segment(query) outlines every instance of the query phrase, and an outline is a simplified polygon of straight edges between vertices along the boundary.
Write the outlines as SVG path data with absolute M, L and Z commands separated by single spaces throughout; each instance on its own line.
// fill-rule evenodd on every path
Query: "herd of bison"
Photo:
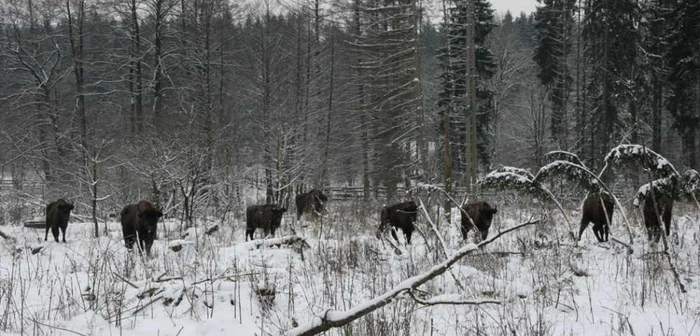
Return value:
M 139 251 L 145 251 L 149 256 L 153 242 L 157 236 L 157 221 L 164 214 L 149 202 L 144 200 L 124 207 L 120 214 L 123 237 L 126 247 L 131 250 L 138 239 Z M 578 239 L 580 240 L 583 233 L 589 223 L 594 223 L 592 228 L 596 238 L 600 242 L 608 241 L 610 223 L 613 215 L 614 203 L 611 197 L 604 193 L 595 193 L 587 196 L 583 203 Z M 410 244 L 411 238 L 418 212 L 418 208 L 414 200 L 383 207 L 380 214 L 380 223 L 376 236 L 390 227 L 393 238 L 398 242 L 396 230 L 401 229 L 405 236 L 406 243 Z M 663 232 L 659 218 L 664 223 L 665 235 L 669 236 L 673 202 L 667 195 L 652 195 L 643 204 L 643 217 L 650 241 L 658 242 Z M 246 241 L 254 238 L 254 232 L 258 228 L 263 230 L 265 236 L 273 235 L 280 226 L 282 217 L 286 209 L 274 204 L 250 205 L 246 210 Z M 466 204 L 462 207 L 461 232 L 464 240 L 472 228 L 476 229 L 482 240 L 487 238 L 492 219 L 497 210 L 484 201 Z M 46 210 L 46 225 L 45 242 L 50 229 L 56 242 L 59 242 L 59 228 L 63 236 L 61 241 L 66 242 L 65 235 L 70 213 L 74 206 L 62 198 L 47 205 Z M 298 220 L 305 213 L 315 218 L 322 215 L 328 198 L 319 190 L 315 189 L 308 192 L 297 195 L 295 199 Z

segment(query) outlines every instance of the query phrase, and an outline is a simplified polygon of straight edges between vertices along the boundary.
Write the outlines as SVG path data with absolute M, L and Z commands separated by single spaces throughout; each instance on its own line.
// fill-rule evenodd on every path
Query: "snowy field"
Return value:
M 116 221 L 107 223 L 108 234 L 92 239 L 93 226 L 89 223 L 69 223 L 66 244 L 43 241 L 44 230 L 5 226 L 2 231 L 18 239 L 15 244 L 3 243 L 0 252 L 0 329 L 4 335 L 277 335 L 333 310 L 345 311 L 385 292 L 403 280 L 425 271 L 446 258 L 440 243 L 423 217 L 417 223 L 424 235 L 415 231 L 412 246 L 399 245 L 404 253 L 397 255 L 390 246 L 374 237 L 379 218 L 375 211 L 365 213 L 351 206 L 331 202 L 329 216 L 319 222 L 295 221 L 291 211 L 284 216 L 281 235 L 292 235 L 292 229 L 307 242 L 280 246 L 244 241 L 244 218 L 223 223 L 201 220 L 183 239 L 179 233 L 180 221 L 169 220 L 159 227 L 159 240 L 155 241 L 153 258 L 142 258 L 124 248 L 120 226 Z M 681 292 L 661 247 L 649 247 L 636 210 L 629 213 L 635 235 L 632 255 L 621 243 L 595 243 L 590 226 L 578 248 L 567 238 L 564 220 L 553 211 L 539 224 L 507 234 L 487 247 L 462 259 L 453 269 L 421 286 L 415 294 L 422 300 L 497 300 L 501 304 L 425 306 L 404 293 L 384 307 L 344 327 L 330 330 L 327 335 L 700 335 L 700 276 L 700 240 L 697 212 L 686 204 L 677 204 L 674 215 L 669 255 L 688 293 Z M 515 209 L 500 205 L 489 235 L 542 215 L 539 210 Z M 449 254 L 464 244 L 455 225 L 447 227 L 443 221 L 441 231 Z M 618 210 L 611 235 L 628 242 Z M 578 226 L 579 212 L 568 213 L 573 225 Z M 219 224 L 219 230 L 207 236 L 205 228 Z

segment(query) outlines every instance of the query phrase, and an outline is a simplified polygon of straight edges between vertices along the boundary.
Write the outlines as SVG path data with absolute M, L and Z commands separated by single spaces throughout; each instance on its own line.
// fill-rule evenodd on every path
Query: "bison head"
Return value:
M 492 208 L 486 203 L 479 210 L 480 215 L 484 222 L 485 226 L 479 229 L 481 235 L 481 239 L 484 240 L 487 238 L 493 215 L 497 213 L 497 208 Z
M 153 207 L 149 202 L 141 201 L 137 206 L 137 215 L 139 220 L 145 227 L 147 235 L 150 239 L 155 239 L 156 234 L 157 230 L 157 223 L 159 218 L 163 215 L 161 211 Z
M 55 204 L 55 205 L 58 209 L 59 216 L 65 220 L 66 221 L 68 221 L 70 214 L 71 210 L 75 209 L 73 203 L 68 202 L 63 199 L 59 199 Z
M 272 219 L 272 226 L 276 228 L 280 227 L 281 225 L 281 220 L 284 213 L 285 211 L 286 213 L 286 208 L 281 207 L 273 206 L 271 210 L 273 214 Z
M 381 211 L 380 216 L 380 224 L 376 233 L 376 236 L 379 240 L 381 237 L 381 233 L 384 232 L 389 224 L 389 210 L 387 206 L 384 206 Z
M 324 206 L 327 201 L 327 197 L 320 191 L 315 189 L 309 192 L 309 193 L 311 197 L 313 206 L 313 211 L 319 214 L 324 211 Z

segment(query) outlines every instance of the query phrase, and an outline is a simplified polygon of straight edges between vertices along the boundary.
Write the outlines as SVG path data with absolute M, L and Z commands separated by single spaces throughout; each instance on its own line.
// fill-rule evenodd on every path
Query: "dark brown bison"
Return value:
M 311 191 L 297 195 L 295 199 L 296 206 L 297 210 L 297 220 L 299 220 L 303 214 L 310 214 L 314 218 L 316 218 L 323 212 L 325 203 L 327 202 L 327 198 L 321 191 L 316 189 L 312 189 Z
M 580 241 L 582 234 L 590 222 L 594 223 L 592 228 L 596 238 L 600 242 L 604 242 L 608 241 L 609 235 L 609 225 L 612 221 L 614 208 L 614 203 L 611 196 L 606 193 L 592 193 L 587 196 L 582 205 L 582 214 L 579 231 L 578 241 Z
M 407 244 L 411 244 L 411 237 L 412 233 L 415 229 L 414 223 L 417 218 L 418 208 L 414 200 L 383 207 L 380 216 L 380 225 L 376 235 L 379 239 L 381 232 L 386 230 L 388 226 L 392 226 L 391 235 L 398 243 L 398 238 L 395 230 L 400 228 L 405 235 Z
M 124 207 L 121 212 L 121 221 L 123 234 L 125 245 L 128 249 L 132 249 L 134 243 L 138 238 L 139 244 L 139 252 L 145 250 L 149 257 L 151 254 L 151 249 L 153 242 L 157 237 L 157 223 L 159 218 L 163 215 L 161 211 L 157 209 L 148 201 L 143 200 L 136 204 L 131 204 Z
M 71 211 L 74 207 L 73 204 L 67 202 L 63 199 L 59 199 L 59 200 L 49 203 L 46 208 L 46 225 L 45 242 L 47 239 L 49 230 L 51 230 L 56 242 L 59 242 L 59 227 L 63 236 L 62 242 L 66 243 L 65 234 Z
M 643 211 L 644 222 L 647 230 L 649 240 L 657 244 L 660 239 L 663 230 L 659 221 L 659 217 L 660 217 L 665 227 L 665 235 L 669 237 L 673 206 L 673 200 L 666 195 L 656 193 L 648 195 L 644 202 Z
M 250 237 L 250 241 L 254 239 L 254 233 L 257 228 L 263 229 L 266 237 L 270 234 L 274 236 L 276 231 L 281 225 L 281 220 L 286 209 L 273 204 L 267 204 L 263 205 L 253 205 L 246 208 L 246 242 Z
M 490 206 L 487 202 L 481 201 L 478 202 L 470 203 L 463 206 L 462 209 L 468 214 L 468 218 L 462 211 L 461 224 L 461 232 L 463 237 L 466 241 L 468 233 L 473 227 L 469 220 L 470 217 L 474 224 L 479 231 L 482 240 L 487 238 L 493 215 L 497 213 L 497 209 Z

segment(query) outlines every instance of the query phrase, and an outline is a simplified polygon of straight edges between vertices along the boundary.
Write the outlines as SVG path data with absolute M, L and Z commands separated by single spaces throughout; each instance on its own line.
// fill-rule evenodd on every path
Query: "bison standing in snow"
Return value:
M 657 244 L 661 237 L 662 231 L 661 223 L 659 221 L 660 217 L 665 227 L 665 235 L 669 237 L 673 206 L 673 200 L 665 194 L 653 193 L 646 198 L 643 207 L 643 215 L 645 226 L 647 230 L 649 240 Z
M 281 220 L 286 209 L 273 204 L 267 204 L 263 205 L 253 205 L 246 208 L 246 242 L 250 237 L 250 241 L 254 239 L 254 233 L 257 228 L 263 228 L 265 236 L 271 235 L 274 236 L 276 231 L 281 225 Z
M 301 218 L 302 214 L 310 214 L 314 218 L 318 217 L 322 212 L 324 210 L 324 206 L 327 201 L 327 198 L 320 190 L 314 189 L 308 192 L 300 194 L 296 196 L 295 201 L 297 209 L 297 221 Z
M 49 230 L 51 230 L 56 242 L 59 242 L 59 227 L 62 233 L 62 242 L 66 243 L 65 234 L 71 211 L 74 207 L 72 203 L 68 203 L 63 199 L 59 199 L 59 200 L 49 203 L 46 208 L 46 223 L 45 242 L 47 239 Z
M 472 223 L 470 223 L 469 218 L 471 219 L 478 230 L 482 240 L 487 238 L 489 229 L 492 221 L 493 215 L 497 213 L 497 209 L 490 206 L 487 202 L 481 201 L 467 204 L 462 207 L 461 228 L 463 239 L 467 239 L 468 232 L 473 228 Z M 464 211 L 469 216 L 465 216 Z
M 383 207 L 380 216 L 380 225 L 377 234 L 378 239 L 382 231 L 386 230 L 389 225 L 392 226 L 391 234 L 398 243 L 398 238 L 395 231 L 396 229 L 400 228 L 405 235 L 407 244 L 411 244 L 411 235 L 415 228 L 414 223 L 416 221 L 418 209 L 416 203 L 413 201 L 405 202 Z
M 161 211 L 157 209 L 148 201 L 143 200 L 136 204 L 126 205 L 121 212 L 121 220 L 123 235 L 125 241 L 125 245 L 128 249 L 132 248 L 134 243 L 138 239 L 140 248 L 139 252 L 145 250 L 148 256 L 150 256 L 153 242 L 156 238 L 157 234 L 157 223 L 159 218 L 163 215 Z
M 612 220 L 614 208 L 614 203 L 610 195 L 606 193 L 592 193 L 587 196 L 582 205 L 582 216 L 581 218 L 578 239 L 580 241 L 582 234 L 590 222 L 593 222 L 593 231 L 596 237 L 599 242 L 604 242 L 608 241 L 609 233 L 609 225 Z

